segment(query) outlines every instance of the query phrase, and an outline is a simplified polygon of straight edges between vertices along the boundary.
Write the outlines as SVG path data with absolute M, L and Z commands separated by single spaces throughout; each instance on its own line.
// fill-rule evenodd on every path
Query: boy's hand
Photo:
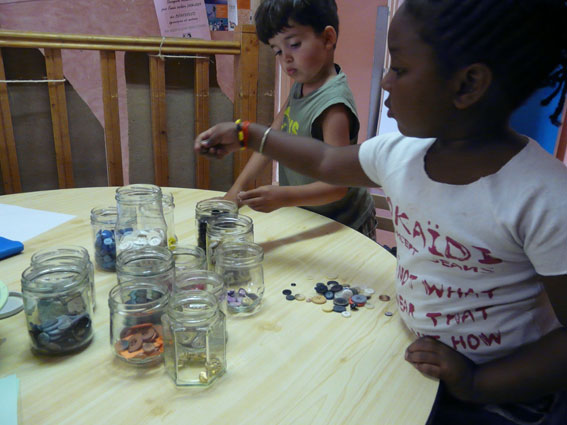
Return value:
M 197 136 L 194 143 L 194 149 L 196 153 L 210 157 L 221 158 L 230 153 L 240 149 L 236 127 L 236 124 L 231 122 L 224 122 L 214 126 Z
M 285 202 L 286 198 L 285 193 L 285 189 L 279 186 L 270 185 L 266 185 L 244 192 L 240 192 L 238 195 L 239 205 L 247 205 L 254 210 L 267 213 L 285 206 Z
M 417 369 L 426 375 L 442 380 L 446 385 L 452 395 L 462 400 L 471 401 L 474 399 L 474 381 L 475 365 L 471 360 L 444 344 L 430 337 L 422 337 L 411 344 L 406 350 L 405 358 L 409 362 Z

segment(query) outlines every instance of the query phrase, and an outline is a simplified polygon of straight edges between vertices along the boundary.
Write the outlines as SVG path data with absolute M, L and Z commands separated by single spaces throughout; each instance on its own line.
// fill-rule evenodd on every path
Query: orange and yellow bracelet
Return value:
M 242 121 L 239 119 L 235 121 L 237 132 L 239 142 L 241 149 L 241 150 L 245 150 L 247 148 L 248 144 L 248 128 L 250 124 L 250 121 Z

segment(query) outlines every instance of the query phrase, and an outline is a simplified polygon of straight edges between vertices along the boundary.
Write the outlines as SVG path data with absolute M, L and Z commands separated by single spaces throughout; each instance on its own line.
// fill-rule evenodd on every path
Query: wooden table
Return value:
M 116 274 L 97 270 L 95 275 L 97 307 L 93 320 L 95 335 L 91 344 L 81 353 L 59 357 L 40 357 L 32 354 L 23 313 L 0 321 L 0 377 L 15 373 L 20 380 L 19 422 L 26 425 L 51 424 L 231 424 L 389 424 L 400 425 L 425 424 L 439 383 L 425 377 L 403 360 L 404 350 L 413 339 L 397 315 L 394 289 L 395 259 L 378 245 L 349 228 L 299 208 L 285 208 L 266 215 L 244 207 L 240 212 L 254 218 L 255 241 L 265 248 L 265 303 L 260 313 L 247 319 L 228 318 L 227 373 L 209 389 L 177 388 L 161 365 L 148 368 L 132 367 L 114 356 L 109 343 L 109 313 L 107 298 L 109 291 L 116 283 Z M 84 245 L 94 255 L 89 216 L 91 207 L 114 205 L 114 188 L 90 188 L 38 192 L 1 196 L 0 203 L 75 215 L 74 219 L 26 242 L 24 252 L 0 262 L 0 277 L 12 291 L 21 291 L 20 274 L 29 264 L 31 255 L 39 249 L 66 244 Z M 353 311 L 350 318 L 322 311 L 321 306 L 303 301 L 287 301 L 281 291 L 296 282 L 296 291 L 312 297 L 315 283 L 332 279 L 354 286 L 367 285 L 377 291 L 372 300 L 376 308 Z M 217 192 L 168 188 L 175 196 L 175 224 L 180 243 L 195 244 L 194 208 L 199 200 L 219 196 Z M 379 294 L 388 294 L 392 299 L 386 303 L 377 299 Z

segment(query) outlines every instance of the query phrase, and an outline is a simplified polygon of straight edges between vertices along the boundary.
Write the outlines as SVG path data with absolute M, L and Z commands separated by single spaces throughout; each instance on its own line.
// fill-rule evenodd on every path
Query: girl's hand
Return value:
M 230 153 L 239 150 L 240 146 L 235 123 L 229 122 L 224 122 L 214 126 L 197 136 L 194 143 L 194 148 L 195 152 L 208 157 L 221 158 Z
M 238 195 L 239 205 L 247 205 L 254 210 L 267 213 L 285 206 L 285 202 L 286 198 L 285 193 L 285 189 L 279 186 L 270 185 L 266 185 L 244 192 L 240 192 Z
M 457 398 L 466 401 L 474 401 L 474 381 L 475 365 L 471 360 L 444 344 L 430 337 L 422 337 L 411 344 L 406 350 L 405 359 L 413 365 L 418 370 L 426 375 L 442 380 L 446 385 L 451 394 Z

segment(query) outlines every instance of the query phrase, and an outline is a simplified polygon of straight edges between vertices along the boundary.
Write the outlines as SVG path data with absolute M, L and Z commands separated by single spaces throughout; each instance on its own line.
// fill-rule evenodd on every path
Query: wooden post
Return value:
M 8 95 L 6 83 L 0 83 L 0 167 L 2 174 L 3 187 L 6 194 L 16 193 L 22 191 L 18 162 L 11 115 Z M 2 54 L 0 48 L 0 80 L 6 80 Z
M 243 120 L 256 121 L 257 112 L 256 107 L 258 80 L 259 47 L 254 25 L 244 25 L 236 27 L 235 34 L 236 39 L 240 41 L 241 47 L 241 54 L 235 57 L 235 85 L 234 108 L 234 118 Z M 242 151 L 234 154 L 233 171 L 233 179 L 236 179 L 246 164 L 252 153 L 251 151 Z
M 74 187 L 74 183 L 68 121 L 65 87 L 65 82 L 49 82 L 48 86 L 50 101 L 55 150 L 56 156 L 59 188 L 70 188 Z M 61 52 L 61 49 L 45 49 L 45 60 L 48 80 L 64 80 Z
M 150 56 L 150 80 L 151 102 L 152 132 L 154 163 L 154 181 L 157 186 L 168 186 L 169 182 L 168 163 L 166 103 L 165 94 L 165 62 L 160 57 L 154 56 Z
M 119 112 L 116 64 L 116 53 L 113 51 L 100 51 L 101 75 L 103 99 L 106 157 L 108 181 L 109 186 L 119 186 L 123 185 L 123 175 L 121 146 Z
M 209 128 L 209 57 L 203 59 L 199 58 L 195 60 L 195 79 L 194 83 L 195 111 L 195 136 Z M 196 158 L 196 187 L 199 189 L 210 189 L 210 167 L 209 160 L 203 156 L 199 155 Z

